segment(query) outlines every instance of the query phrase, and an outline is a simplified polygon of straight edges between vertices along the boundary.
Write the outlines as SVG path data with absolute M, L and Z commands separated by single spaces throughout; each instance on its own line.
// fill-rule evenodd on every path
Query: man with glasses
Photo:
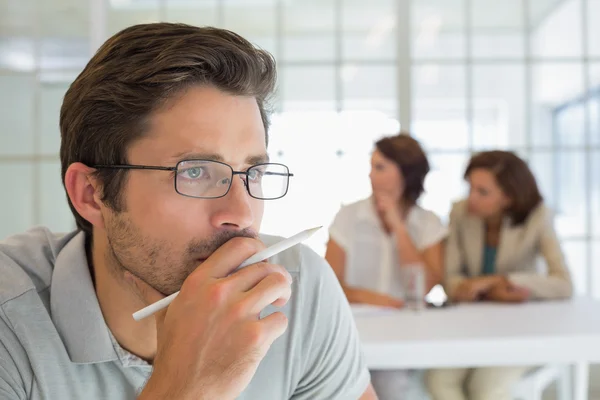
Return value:
M 62 178 L 78 230 L 63 236 L 38 228 L 0 243 L 0 399 L 29 399 L 375 399 L 349 307 L 328 265 L 304 246 L 297 246 L 269 260 L 235 271 L 238 264 L 279 239 L 258 234 L 265 201 L 285 197 L 292 175 L 285 165 L 270 162 L 266 151 L 268 126 L 267 101 L 275 86 L 275 65 L 271 56 L 230 31 L 162 23 L 133 26 L 115 35 L 102 46 L 67 91 L 60 114 Z M 180 294 L 166 309 L 138 322 L 132 319 L 132 313 L 179 290 Z

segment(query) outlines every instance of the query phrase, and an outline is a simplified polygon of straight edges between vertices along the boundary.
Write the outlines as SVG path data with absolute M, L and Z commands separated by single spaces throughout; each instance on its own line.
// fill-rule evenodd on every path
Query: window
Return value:
M 600 0 L 381 0 L 369 4 L 356 0 L 283 1 L 277 0 L 99 0 L 67 1 L 60 7 L 49 1 L 36 8 L 33 0 L 8 0 L 0 16 L 0 116 L 5 128 L 0 133 L 0 180 L 12 190 L 0 197 L 1 238 L 39 223 L 58 231 L 75 227 L 59 177 L 58 111 L 65 91 L 103 39 L 131 24 L 163 20 L 224 27 L 238 32 L 275 55 L 279 69 L 279 82 L 275 100 L 270 149 L 272 158 L 289 164 L 295 175 L 287 198 L 266 204 L 264 232 L 288 236 L 313 225 L 328 225 L 341 205 L 369 195 L 369 160 L 375 139 L 400 131 L 400 125 L 419 139 L 427 150 L 432 168 L 421 204 L 446 219 L 452 202 L 464 196 L 467 188 L 461 176 L 471 152 L 492 148 L 512 149 L 530 162 L 548 204 L 556 211 L 556 225 L 572 267 L 578 291 L 600 297 L 600 277 L 591 266 L 597 265 L 600 225 Z M 308 243 L 322 254 L 327 235 L 325 229 Z M 102 10 L 106 11 L 91 19 L 91 10 Z

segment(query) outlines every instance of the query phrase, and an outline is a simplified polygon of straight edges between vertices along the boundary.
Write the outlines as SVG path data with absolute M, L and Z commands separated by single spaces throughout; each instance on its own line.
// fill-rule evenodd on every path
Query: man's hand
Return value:
M 167 309 L 155 314 L 157 330 L 157 352 L 153 362 L 154 371 L 139 399 L 236 399 L 250 382 L 259 364 L 275 339 L 282 335 L 287 327 L 287 318 L 279 311 L 259 320 L 259 313 L 268 305 L 282 306 L 289 300 L 291 293 L 291 276 L 282 266 L 265 263 L 258 263 L 232 273 L 245 259 L 265 248 L 258 240 L 246 238 L 234 238 L 217 250 L 186 279 L 178 296 Z M 165 297 L 137 278 L 129 276 L 147 305 Z
M 484 300 L 490 301 L 510 303 L 519 303 L 524 302 L 528 300 L 530 296 L 530 292 L 525 288 L 515 285 L 511 283 L 507 280 L 495 284 L 484 296 Z
M 453 298 L 454 301 L 461 302 L 473 302 L 479 300 L 496 285 L 503 283 L 507 279 L 502 276 L 495 275 L 493 276 L 485 276 L 468 279 L 462 282 L 455 291 Z

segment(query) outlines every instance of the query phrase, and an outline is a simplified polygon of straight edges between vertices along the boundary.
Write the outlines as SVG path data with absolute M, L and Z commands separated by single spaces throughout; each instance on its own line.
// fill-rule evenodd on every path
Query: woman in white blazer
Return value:
M 465 172 L 465 178 L 471 187 L 468 199 L 456 203 L 451 212 L 445 260 L 445 289 L 452 302 L 492 301 L 510 303 L 550 299 L 563 299 L 571 297 L 573 289 L 571 279 L 552 221 L 552 213 L 544 204 L 534 177 L 527 164 L 513 153 L 502 151 L 488 151 L 473 156 Z M 531 367 L 502 367 L 494 368 L 433 370 L 428 373 L 427 385 L 433 400 L 511 400 L 511 388 Z

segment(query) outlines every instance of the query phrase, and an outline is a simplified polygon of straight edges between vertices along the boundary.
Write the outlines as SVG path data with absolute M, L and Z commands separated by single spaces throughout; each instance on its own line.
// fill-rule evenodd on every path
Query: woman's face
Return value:
M 372 155 L 371 162 L 371 171 L 369 177 L 370 177 L 373 193 L 376 196 L 380 194 L 391 196 L 398 200 L 401 198 L 403 192 L 404 180 L 401 172 L 397 164 L 385 157 L 379 150 L 375 149 Z
M 506 195 L 498 184 L 496 178 L 489 170 L 481 168 L 471 170 L 467 178 L 470 185 L 470 190 L 468 198 L 468 206 L 469 212 L 484 219 L 498 216 L 503 214 L 510 204 L 510 198 Z

